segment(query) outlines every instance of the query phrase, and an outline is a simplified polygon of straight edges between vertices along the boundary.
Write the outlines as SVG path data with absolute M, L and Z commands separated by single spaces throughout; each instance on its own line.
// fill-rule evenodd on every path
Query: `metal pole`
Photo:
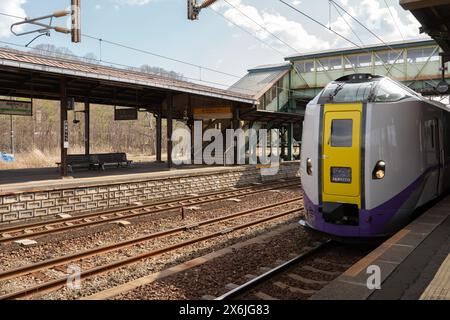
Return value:
M 156 158 L 157 162 L 161 162 L 162 160 L 162 155 L 161 157 L 162 151 L 162 107 L 160 104 L 158 107 L 156 122 Z
M 66 80 L 62 79 L 60 83 L 60 104 L 61 108 L 60 109 L 60 136 L 61 166 L 61 177 L 67 177 L 68 173 L 67 162 L 68 136 L 68 109 L 67 111 L 68 104 L 68 100 L 66 90 Z
M 172 140 L 173 124 L 172 116 L 173 102 L 173 97 L 172 93 L 168 93 L 167 96 L 167 164 L 168 168 L 172 168 L 172 150 L 173 144 Z
M 14 130 L 13 121 L 13 117 L 14 116 L 10 115 L 10 149 L 12 155 L 14 155 L 15 151 L 14 144 Z
M 85 108 L 84 112 L 85 116 L 85 141 L 85 155 L 89 155 L 90 153 L 90 105 L 89 100 L 87 97 L 85 100 Z

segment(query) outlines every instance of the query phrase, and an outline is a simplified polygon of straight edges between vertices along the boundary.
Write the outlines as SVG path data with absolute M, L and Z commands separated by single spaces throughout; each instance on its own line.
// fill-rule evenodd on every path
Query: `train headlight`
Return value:
M 386 167 L 386 163 L 384 161 L 380 160 L 381 161 L 378 161 L 374 168 L 373 173 L 372 175 L 373 179 L 380 180 L 384 178 L 385 176 Z
M 312 176 L 313 171 L 312 168 L 312 160 L 309 158 L 307 158 L 306 164 L 307 174 L 311 176 Z

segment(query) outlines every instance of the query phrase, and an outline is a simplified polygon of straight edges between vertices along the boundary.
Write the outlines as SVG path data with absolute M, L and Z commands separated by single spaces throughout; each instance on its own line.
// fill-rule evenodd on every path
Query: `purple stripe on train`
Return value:
M 363 237 L 386 236 L 396 230 L 389 230 L 390 221 L 396 216 L 400 209 L 411 196 L 422 184 L 425 177 L 433 171 L 439 169 L 438 165 L 427 170 L 404 190 L 383 204 L 371 210 L 360 210 L 360 226 L 337 225 L 325 222 L 322 215 L 319 211 L 319 206 L 314 204 L 304 192 L 304 204 L 307 211 L 306 222 L 312 228 L 328 234 L 346 237 Z

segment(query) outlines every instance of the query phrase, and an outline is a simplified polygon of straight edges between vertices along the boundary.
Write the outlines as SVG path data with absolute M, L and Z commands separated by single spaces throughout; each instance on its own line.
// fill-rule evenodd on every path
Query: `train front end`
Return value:
M 391 136 L 396 134 L 393 124 L 395 119 L 402 118 L 402 114 L 391 114 L 392 110 L 396 110 L 396 103 L 389 102 L 386 108 L 374 101 L 380 83 L 384 77 L 361 74 L 357 74 L 341 78 L 331 83 L 314 99 L 309 103 L 306 109 L 303 131 L 301 157 L 301 175 L 306 215 L 301 224 L 333 236 L 349 238 L 380 237 L 389 235 L 403 222 L 397 221 L 401 207 L 408 200 L 404 197 L 399 201 L 390 201 L 389 195 L 396 195 L 403 187 L 394 173 L 394 165 L 400 164 L 398 152 L 403 151 L 393 145 Z M 376 107 L 380 121 L 374 125 L 370 114 Z M 388 179 L 384 179 L 386 174 L 386 159 L 392 168 Z M 410 172 L 417 172 L 419 168 L 411 167 Z M 387 95 L 379 99 L 389 99 Z M 411 123 L 415 123 L 415 119 L 409 119 Z M 368 133 L 376 135 L 374 139 Z M 404 187 L 409 184 L 405 180 Z M 418 131 L 413 126 L 411 130 Z

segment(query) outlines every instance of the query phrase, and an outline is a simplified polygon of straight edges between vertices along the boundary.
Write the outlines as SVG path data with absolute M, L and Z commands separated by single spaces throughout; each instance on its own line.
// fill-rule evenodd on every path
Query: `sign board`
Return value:
M 69 147 L 69 133 L 68 122 L 66 119 L 64 122 L 64 134 L 63 147 L 66 149 L 70 148 Z
M 32 111 L 32 101 L 28 101 L 8 100 L 0 99 L 0 114 L 10 115 L 25 116 L 32 116 L 33 112 Z
M 217 107 L 209 108 L 199 107 L 193 109 L 194 119 L 200 119 L 204 120 L 211 119 L 232 119 L 233 116 L 232 107 Z
M 114 116 L 114 120 L 116 121 L 129 120 L 137 120 L 138 118 L 138 109 L 136 108 L 124 108 L 118 109 L 120 108 L 115 108 Z

